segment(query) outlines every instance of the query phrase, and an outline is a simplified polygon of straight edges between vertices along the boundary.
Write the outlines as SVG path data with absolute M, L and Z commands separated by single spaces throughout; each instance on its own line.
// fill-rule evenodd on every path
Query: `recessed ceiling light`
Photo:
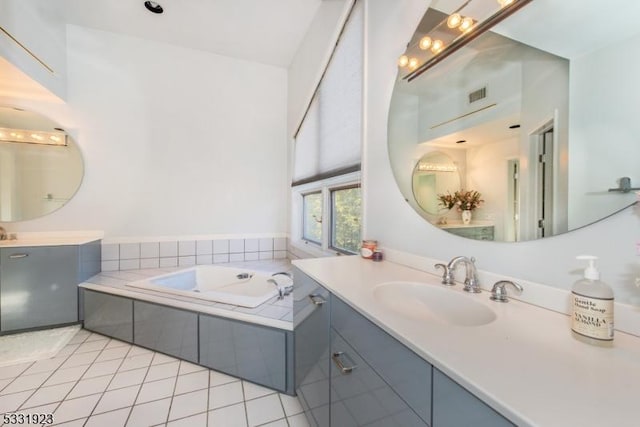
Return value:
M 459 140 L 455 142 L 457 143 L 455 144 L 460 144 L 468 142 L 465 140 Z
M 144 4 L 147 9 L 148 10 L 153 13 L 159 14 L 163 13 L 163 9 L 161 5 L 159 3 L 152 1 L 148 0 L 144 2 Z
M 516 129 L 521 127 L 521 125 L 519 124 L 515 124 L 510 126 L 509 125 L 509 129 Z

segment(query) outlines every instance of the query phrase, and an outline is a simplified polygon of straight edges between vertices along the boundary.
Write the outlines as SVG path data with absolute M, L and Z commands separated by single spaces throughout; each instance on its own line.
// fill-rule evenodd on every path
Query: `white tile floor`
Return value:
M 0 414 L 14 412 L 26 414 L 54 413 L 54 425 L 105 427 L 132 426 L 246 427 L 250 426 L 289 427 L 305 427 L 309 425 L 296 398 L 187 362 L 81 329 L 69 343 L 54 358 L 0 368 Z

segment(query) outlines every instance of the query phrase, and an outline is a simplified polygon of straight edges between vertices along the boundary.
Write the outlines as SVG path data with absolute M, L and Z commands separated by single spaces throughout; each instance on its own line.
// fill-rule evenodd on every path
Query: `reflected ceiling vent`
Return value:
M 469 93 L 468 98 L 469 96 L 469 103 L 472 103 L 483 99 L 486 98 L 486 87 L 477 90 L 473 92 Z

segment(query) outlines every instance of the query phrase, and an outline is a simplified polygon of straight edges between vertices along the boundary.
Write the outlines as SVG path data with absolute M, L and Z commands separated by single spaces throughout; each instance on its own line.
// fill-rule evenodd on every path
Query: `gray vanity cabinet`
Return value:
M 196 363 L 198 362 L 198 314 L 193 312 L 141 301 L 133 300 L 133 328 L 134 334 L 133 339 L 134 343 L 163 353 Z
M 78 246 L 43 246 L 39 247 L 0 248 L 0 331 L 5 332 L 78 322 L 78 294 L 79 250 Z
M 83 289 L 84 321 L 84 328 L 89 330 L 127 342 L 133 342 L 133 300 L 127 298 L 100 292 Z
M 447 376 L 438 370 L 434 368 L 433 381 L 433 427 L 458 427 L 463 426 L 486 427 L 503 427 L 515 426 L 511 422 L 502 416 L 468 391 L 456 383 Z
M 431 419 L 431 365 L 356 311 L 336 296 L 331 296 L 332 357 L 333 361 L 331 378 L 332 390 L 335 394 L 332 403 L 331 411 L 332 425 L 341 426 L 361 426 L 375 421 L 381 426 L 429 426 Z M 357 366 L 352 372 L 342 372 L 338 365 L 353 363 Z M 360 414 L 361 405 L 372 408 Z M 344 419 L 345 414 L 353 414 L 354 420 Z
M 292 393 L 292 385 L 288 384 L 287 375 L 287 370 L 290 366 L 291 356 L 287 354 L 287 340 L 290 340 L 290 332 L 229 319 L 199 314 L 200 364 L 222 372 L 254 382 L 280 391 Z
M 329 292 L 308 276 L 299 270 L 294 268 L 294 325 L 295 359 L 295 390 L 302 407 L 309 422 L 312 427 L 328 427 L 330 418 L 330 335 L 329 331 L 330 301 L 330 296 Z

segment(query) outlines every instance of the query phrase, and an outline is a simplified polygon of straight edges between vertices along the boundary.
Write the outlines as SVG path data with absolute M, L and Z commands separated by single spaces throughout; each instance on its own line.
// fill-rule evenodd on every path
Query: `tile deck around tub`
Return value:
M 122 426 L 180 426 L 199 427 L 264 426 L 305 427 L 309 426 L 300 404 L 296 398 L 200 366 L 82 329 L 57 355 L 49 359 L 10 366 L 0 367 L 0 413 L 35 414 L 53 414 L 55 426 L 117 427 Z
M 105 286 L 101 291 L 122 290 L 138 294 L 142 300 L 145 296 L 165 298 L 168 303 L 172 300 L 192 304 L 194 310 L 208 308 L 213 308 L 217 310 L 222 310 L 221 313 L 232 312 L 248 315 L 255 318 L 255 323 L 264 323 L 265 319 L 280 321 L 290 327 L 293 320 L 293 303 L 292 294 L 280 299 L 275 297 L 255 308 L 249 308 L 160 292 L 147 289 L 135 288 L 125 286 L 130 282 L 176 271 L 186 267 L 173 267 L 171 268 L 160 268 L 122 271 L 105 271 L 89 279 L 79 286 L 89 285 L 91 289 L 100 290 L 91 285 Z M 289 259 L 230 263 L 219 266 L 226 267 L 243 268 L 261 272 L 272 273 L 290 270 L 291 266 Z

